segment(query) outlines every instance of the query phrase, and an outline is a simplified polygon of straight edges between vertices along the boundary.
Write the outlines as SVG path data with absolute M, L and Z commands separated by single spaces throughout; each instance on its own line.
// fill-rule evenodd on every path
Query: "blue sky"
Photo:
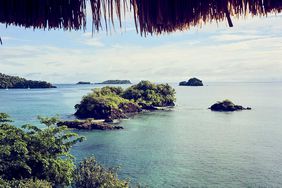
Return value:
M 177 32 L 170 34 L 158 35 L 143 37 L 136 33 L 132 20 L 129 16 L 125 21 L 126 28 L 121 30 L 118 28 L 110 33 L 103 31 L 95 33 L 92 38 L 91 24 L 87 25 L 87 31 L 72 31 L 52 30 L 48 31 L 28 29 L 17 27 L 0 24 L 0 35 L 4 44 L 0 47 L 0 72 L 24 77 L 37 80 L 45 80 L 55 83 L 74 83 L 78 81 L 87 81 L 96 82 L 109 79 L 129 79 L 135 82 L 142 80 L 150 80 L 158 82 L 175 82 L 186 80 L 191 77 L 198 77 L 206 81 L 225 81 L 244 82 L 282 81 L 282 14 L 260 18 L 252 17 L 238 19 L 233 18 L 234 28 L 229 28 L 226 22 L 206 24 L 183 32 Z

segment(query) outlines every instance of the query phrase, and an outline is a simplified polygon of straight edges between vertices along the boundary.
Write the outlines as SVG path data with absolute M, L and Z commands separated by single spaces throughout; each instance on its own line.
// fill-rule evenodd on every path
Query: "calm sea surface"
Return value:
M 211 83 L 207 86 L 196 88 L 175 86 L 177 93 L 177 106 L 171 111 L 163 111 L 140 114 L 129 120 L 124 120 L 121 124 L 126 129 L 117 131 L 79 131 L 78 133 L 86 137 L 86 141 L 75 146 L 72 150 L 78 161 L 87 156 L 95 155 L 98 161 L 108 167 L 120 166 L 119 176 L 123 178 L 130 178 L 131 182 L 150 187 L 282 187 L 282 83 Z M 81 97 L 97 86 L 91 85 L 58 85 L 58 89 L 18 90 L 0 90 L 0 112 L 10 113 L 18 126 L 27 123 L 38 123 L 35 116 L 40 115 L 50 116 L 58 114 L 63 118 L 73 118 L 74 110 L 73 106 L 80 101 Z M 230 99 L 235 103 L 245 106 L 250 106 L 254 110 L 229 113 L 210 112 L 207 108 L 215 102 L 224 99 Z

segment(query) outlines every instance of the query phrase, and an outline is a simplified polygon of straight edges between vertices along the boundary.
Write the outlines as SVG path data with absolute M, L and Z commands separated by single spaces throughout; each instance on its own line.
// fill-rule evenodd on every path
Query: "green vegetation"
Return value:
M 102 168 L 95 160 L 95 166 L 89 167 L 87 168 L 91 168 L 91 174 L 95 176 L 95 179 L 91 178 L 86 179 L 87 172 L 83 170 L 81 165 L 77 168 L 75 167 L 74 158 L 69 152 L 72 146 L 79 142 L 83 141 L 84 137 L 80 137 L 76 134 L 68 131 L 68 129 L 64 126 L 57 127 L 54 125 L 58 122 L 57 118 L 38 117 L 41 123 L 47 127 L 43 129 L 40 129 L 32 125 L 25 125 L 20 128 L 18 128 L 10 124 L 11 120 L 10 121 L 8 114 L 0 113 L 0 187 L 11 188 L 35 188 L 63 187 L 80 184 L 78 177 L 83 177 L 86 185 L 97 185 L 97 187 L 127 187 L 127 182 L 118 179 L 114 171 Z M 93 159 L 86 159 L 86 164 L 92 165 Z
M 120 87 L 112 87 L 106 86 L 108 87 L 104 87 L 101 89 L 94 89 L 93 92 L 83 97 L 83 98 L 79 105 L 78 103 L 75 107 L 76 111 L 75 115 L 80 118 L 85 118 L 108 119 L 114 119 L 125 118 L 125 114 L 122 112 L 130 112 L 131 110 L 129 107 L 133 107 L 132 108 L 132 112 L 140 111 L 140 109 L 138 105 L 133 102 L 123 98 L 120 96 L 123 91 L 124 90 Z
M 38 81 L 26 80 L 26 79 L 15 76 L 11 76 L 0 73 L 0 89 L 13 88 L 54 88 L 56 87 L 47 82 L 43 81 Z
M 106 81 L 105 81 L 101 83 L 98 84 L 131 84 L 130 80 L 108 80 Z
M 68 132 L 66 127 L 56 127 L 57 118 L 44 118 L 40 117 L 40 122 L 46 125 L 47 129 L 39 129 L 35 126 L 29 125 L 24 125 L 21 129 L 3 122 L 0 126 L 0 173 L 2 178 L 8 180 L 14 180 L 35 178 L 48 181 L 55 185 L 69 185 L 72 181 L 72 175 L 74 167 L 72 156 L 68 153 L 71 147 L 78 142 L 82 142 L 83 138 L 74 133 Z
M 98 164 L 94 157 L 90 157 L 81 162 L 78 166 L 75 172 L 75 186 L 81 188 L 86 188 L 103 187 L 107 187 L 124 188 L 128 187 L 128 183 L 127 181 L 119 180 L 117 176 L 116 170 L 118 170 L 114 168 L 112 169 L 105 169 L 102 165 Z
M 144 108 L 151 106 L 159 107 L 174 106 L 174 102 L 176 101 L 175 95 L 175 91 L 170 85 L 166 84 L 154 84 L 148 81 L 142 81 L 136 85 L 134 85 L 130 87 L 123 92 L 122 97 L 127 99 L 129 100 L 133 100 Z
M 110 119 L 115 119 L 126 118 L 127 114 L 140 112 L 143 109 L 152 109 L 155 107 L 159 107 L 174 106 L 175 98 L 175 91 L 172 87 L 167 84 L 154 84 L 148 81 L 141 81 L 141 82 L 128 88 L 129 89 L 124 90 L 120 87 L 111 87 L 107 86 L 100 89 L 94 89 L 93 92 L 83 97 L 80 103 L 75 106 L 76 111 L 75 115 L 80 118 Z
M 49 182 L 48 181 L 35 179 L 36 180 L 31 179 L 15 180 L 4 180 L 0 178 L 0 187 L 7 188 L 52 188 L 52 184 Z
M 5 113 L 0 113 L 0 123 L 11 122 L 13 121 L 11 120 L 9 115 Z

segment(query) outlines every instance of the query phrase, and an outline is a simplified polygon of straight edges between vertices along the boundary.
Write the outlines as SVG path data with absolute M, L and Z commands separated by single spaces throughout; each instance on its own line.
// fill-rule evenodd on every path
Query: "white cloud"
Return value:
M 276 80 L 282 81 L 282 25 L 280 24 L 282 20 L 282 16 L 263 18 L 260 23 L 257 18 L 252 20 L 234 21 L 235 28 L 214 27 L 214 25 L 206 26 L 201 30 L 195 29 L 185 32 L 178 32 L 174 34 L 156 37 L 140 38 L 138 35 L 132 36 L 132 32 L 125 33 L 121 39 L 115 36 L 108 38 L 101 35 L 95 35 L 92 39 L 92 33 L 86 33 L 82 35 L 70 34 L 77 38 L 70 44 L 74 44 L 65 48 L 56 45 L 28 44 L 19 42 L 18 44 L 0 47 L 0 68 L 1 72 L 9 73 L 15 75 L 26 76 L 31 79 L 37 79 L 46 80 L 58 83 L 67 82 L 75 82 L 80 80 L 99 81 L 107 79 L 129 79 L 137 81 L 143 79 L 167 82 L 185 80 L 192 76 L 197 76 L 208 81 L 267 81 Z M 150 43 L 151 40 L 155 42 Z

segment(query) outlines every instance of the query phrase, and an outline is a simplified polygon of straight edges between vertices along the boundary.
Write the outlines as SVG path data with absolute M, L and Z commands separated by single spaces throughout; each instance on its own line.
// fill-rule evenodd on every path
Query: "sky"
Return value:
M 98 82 L 110 79 L 128 79 L 134 82 L 142 80 L 149 80 L 157 82 L 179 82 L 193 77 L 197 77 L 207 82 L 282 82 L 282 13 L 265 17 L 250 17 L 237 19 L 233 17 L 234 28 L 228 27 L 227 22 L 215 23 L 210 23 L 181 32 L 143 37 L 136 33 L 132 18 L 128 17 L 125 21 L 125 28 L 109 32 L 102 31 L 92 34 L 90 21 L 86 31 L 38 30 L 28 29 L 0 24 L 0 35 L 4 44 L 0 47 L 0 72 L 11 75 L 15 75 L 35 80 L 44 80 L 54 83 L 75 83 L 79 81 L 85 81 Z

